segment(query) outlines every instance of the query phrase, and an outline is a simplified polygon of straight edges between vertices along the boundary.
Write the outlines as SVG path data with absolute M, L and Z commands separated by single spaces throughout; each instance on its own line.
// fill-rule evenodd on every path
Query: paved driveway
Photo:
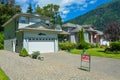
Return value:
M 1 50 L 0 53 L 0 66 L 10 78 L 12 80 L 119 80 L 120 78 L 120 60 L 118 59 L 112 59 L 104 58 L 92 57 L 92 59 L 91 72 L 83 71 L 79 69 L 80 63 L 80 55 L 75 55 L 66 53 L 66 52 L 61 51 L 57 53 L 41 54 L 45 58 L 44 61 L 36 60 L 37 59 L 32 59 L 28 57 L 24 58 L 25 57 L 19 57 L 17 53 L 13 53 L 8 51 Z

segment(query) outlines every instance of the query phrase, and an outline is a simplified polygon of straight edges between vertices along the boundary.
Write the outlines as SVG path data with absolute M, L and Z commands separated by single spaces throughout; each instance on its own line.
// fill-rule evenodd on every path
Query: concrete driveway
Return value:
M 2 50 L 0 52 L 0 66 L 5 72 L 9 77 L 12 80 L 119 80 L 120 78 L 120 60 L 118 59 L 101 58 L 97 57 L 92 57 L 91 70 L 90 72 L 84 71 L 79 69 L 80 65 L 80 55 L 69 54 L 65 52 L 61 51 L 56 53 L 40 54 L 45 57 L 44 61 L 36 60 L 37 59 L 32 59 L 29 57 L 19 57 L 18 53 L 13 53 L 8 51 Z

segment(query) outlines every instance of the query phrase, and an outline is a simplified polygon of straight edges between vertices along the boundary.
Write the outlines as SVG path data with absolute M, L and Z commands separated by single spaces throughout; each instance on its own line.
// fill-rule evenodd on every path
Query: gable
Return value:
M 34 18 L 45 20 L 50 20 L 50 18 L 45 16 L 35 15 L 36 14 L 23 13 L 18 13 L 20 14 L 16 14 L 6 22 L 2 25 L 2 27 L 6 27 L 7 25 L 16 19 L 17 19 L 21 16 L 25 17 Z

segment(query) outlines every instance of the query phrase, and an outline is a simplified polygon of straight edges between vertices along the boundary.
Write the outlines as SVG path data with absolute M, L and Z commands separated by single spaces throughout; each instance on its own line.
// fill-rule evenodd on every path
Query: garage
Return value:
M 40 53 L 44 53 L 53 52 L 55 51 L 55 39 L 53 38 L 33 38 L 29 39 L 28 43 L 29 49 L 29 53 L 32 53 L 34 51 L 40 51 Z

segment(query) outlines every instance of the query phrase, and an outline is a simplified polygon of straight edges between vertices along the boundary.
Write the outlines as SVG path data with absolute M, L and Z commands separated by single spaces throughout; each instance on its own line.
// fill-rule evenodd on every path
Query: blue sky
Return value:
M 27 8 L 29 5 L 29 3 L 31 3 L 34 10 L 38 4 L 40 7 L 46 6 L 45 5 L 49 4 L 53 3 L 51 4 L 56 4 L 60 6 L 60 9 L 59 10 L 63 21 L 66 21 L 71 19 L 80 15 L 82 15 L 88 12 L 89 11 L 94 9 L 99 6 L 108 2 L 113 1 L 111 0 L 16 0 L 16 4 L 21 6 L 23 12 L 26 12 Z

